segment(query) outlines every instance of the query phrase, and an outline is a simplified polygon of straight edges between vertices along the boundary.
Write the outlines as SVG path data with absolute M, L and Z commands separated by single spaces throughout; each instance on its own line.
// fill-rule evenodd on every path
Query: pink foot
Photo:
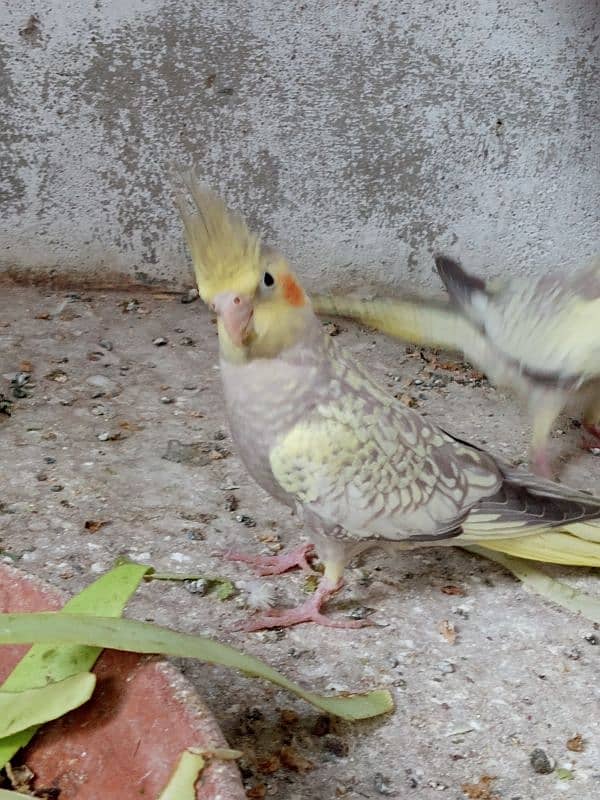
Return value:
M 291 609 L 273 609 L 254 617 L 246 623 L 236 626 L 236 630 L 255 631 L 267 628 L 274 628 L 287 627 L 306 622 L 313 622 L 327 627 L 346 628 L 360 628 L 371 624 L 365 620 L 335 620 L 321 613 L 320 607 L 342 587 L 343 583 L 341 579 L 333 586 L 327 579 L 322 579 L 317 589 L 312 596 L 299 606 Z
M 314 546 L 308 543 L 281 555 L 277 556 L 254 556 L 230 551 L 219 554 L 227 560 L 246 563 L 256 567 L 260 576 L 275 575 L 281 574 L 293 568 L 298 567 L 307 572 L 313 572 L 307 557 L 314 555 Z
M 590 423 L 583 420 L 582 425 L 585 430 L 590 436 L 588 437 L 584 436 L 580 444 L 581 448 L 589 451 L 600 449 L 600 426 L 593 423 Z

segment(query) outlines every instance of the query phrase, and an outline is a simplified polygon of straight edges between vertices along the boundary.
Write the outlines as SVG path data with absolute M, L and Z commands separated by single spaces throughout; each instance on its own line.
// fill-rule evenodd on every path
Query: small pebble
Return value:
M 232 512 L 236 511 L 239 506 L 239 501 L 237 497 L 232 493 L 228 493 L 225 498 L 225 507 L 227 511 Z
M 530 763 L 536 773 L 541 774 L 549 774 L 553 772 L 554 766 L 545 751 L 540 748 L 535 748 L 530 755 Z
M 194 346 L 195 343 L 193 339 L 189 337 L 184 337 L 180 340 L 180 344 L 183 346 Z
M 47 474 L 41 472 L 36 475 L 36 479 L 41 482 L 46 481 L 48 478 Z
M 259 633 L 259 637 L 261 641 L 268 643 L 274 643 L 280 641 L 286 637 L 287 633 L 287 629 L 278 629 L 276 630 L 269 630 Z
M 56 463 L 56 459 L 53 457 L 45 457 L 44 461 L 48 464 L 54 464 Z
M 110 441 L 116 441 L 124 438 L 123 434 L 119 430 L 114 432 L 103 432 L 97 435 L 98 440 L 103 442 Z
M 456 668 L 454 664 L 448 661 L 443 661 L 435 665 L 437 669 L 444 674 L 450 674 L 455 672 Z
M 112 351 L 113 349 L 113 345 L 111 341 L 103 339 L 99 341 L 99 346 L 108 351 Z
M 389 796 L 395 795 L 396 793 L 393 787 L 389 778 L 380 773 L 376 773 L 373 778 L 373 783 L 375 791 L 380 795 Z
M 335 336 L 339 335 L 342 329 L 334 322 L 324 322 L 323 325 L 324 331 L 330 336 Z
M 367 570 L 361 568 L 356 570 L 357 582 L 360 586 L 368 586 L 372 584 L 373 580 L 372 576 L 370 574 Z
M 238 514 L 235 518 L 237 522 L 244 524 L 247 527 L 256 527 L 256 522 L 253 518 L 248 515 L 242 514 Z
M 341 739 L 335 736 L 327 735 L 324 740 L 324 748 L 338 758 L 344 758 L 348 756 L 349 752 L 349 747 L 347 743 Z
M 453 613 L 454 613 L 461 617 L 465 619 L 469 619 L 470 613 L 469 615 L 469 610 L 463 606 L 457 606 L 452 608 Z
M 153 340 L 153 344 L 158 347 L 164 346 L 168 344 L 168 340 L 164 337 L 158 337 Z
M 326 714 L 320 714 L 315 721 L 311 731 L 312 735 L 320 737 L 324 736 L 330 733 L 331 725 L 331 718 Z
M 183 388 L 184 390 L 193 391 L 197 389 L 199 387 L 195 384 L 189 383 L 185 384 L 184 384 Z
M 351 610 L 347 616 L 355 620 L 361 620 L 366 618 L 373 610 L 369 608 L 363 606 L 359 606 Z
M 203 596 L 207 594 L 208 588 L 208 583 L 205 579 L 201 578 L 196 580 L 186 581 L 184 583 L 184 587 L 189 593 L 193 594 L 197 594 Z
M 59 492 L 63 490 L 64 489 L 63 485 L 59 484 L 55 484 L 51 486 L 50 489 L 53 492 Z
M 171 560 L 177 563 L 184 563 L 191 562 L 192 558 L 188 555 L 183 553 L 177 552 L 173 552 L 170 556 Z
M 86 383 L 92 387 L 93 391 L 91 395 L 93 399 L 105 396 L 114 397 L 120 394 L 123 388 L 118 383 L 103 375 L 93 375 L 87 378 Z
M 59 383 L 63 383 L 67 382 L 68 378 L 67 374 L 63 370 L 57 369 L 52 371 L 45 376 L 47 379 L 52 380 Z
M 190 288 L 185 292 L 181 295 L 180 300 L 182 304 L 188 304 L 193 302 L 198 299 L 199 295 L 197 288 Z
M 590 644 L 591 645 L 596 646 L 600 644 L 600 639 L 597 635 L 593 634 L 589 634 L 589 635 L 584 636 L 584 640 Z
M 201 528 L 196 528 L 194 529 L 185 529 L 182 531 L 184 535 L 186 535 L 189 540 L 194 541 L 202 541 L 205 539 L 205 535 Z
M 28 390 L 33 386 L 30 382 L 31 377 L 29 373 L 19 372 L 11 379 L 11 385 L 13 396 L 17 399 L 26 399 L 29 395 Z
M 172 398 L 167 396 L 163 396 L 159 399 L 161 403 L 167 405 L 171 404 L 174 402 L 174 398 Z
M 5 415 L 9 417 L 12 415 L 12 411 L 14 403 L 2 393 L 0 391 L 0 413 Z

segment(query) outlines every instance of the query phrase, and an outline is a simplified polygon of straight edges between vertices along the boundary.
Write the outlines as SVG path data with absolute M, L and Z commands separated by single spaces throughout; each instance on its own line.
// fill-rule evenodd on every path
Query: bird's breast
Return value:
M 271 471 L 270 453 L 279 438 L 283 436 L 309 411 L 311 404 L 309 386 L 314 377 L 310 366 L 275 363 L 271 360 L 257 360 L 241 365 L 221 361 L 221 373 L 227 413 L 231 432 L 238 453 L 252 477 L 262 488 L 286 504 L 293 505 L 294 501 L 291 495 L 283 490 L 275 480 Z

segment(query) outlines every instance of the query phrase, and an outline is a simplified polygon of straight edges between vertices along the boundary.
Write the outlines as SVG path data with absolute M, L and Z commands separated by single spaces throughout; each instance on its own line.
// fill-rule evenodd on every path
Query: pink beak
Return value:
M 213 306 L 217 314 L 222 320 L 225 328 L 234 345 L 241 346 L 244 344 L 249 332 L 248 330 L 253 314 L 253 305 L 251 299 L 242 295 L 238 295 L 233 292 L 223 292 L 214 298 L 211 305 Z

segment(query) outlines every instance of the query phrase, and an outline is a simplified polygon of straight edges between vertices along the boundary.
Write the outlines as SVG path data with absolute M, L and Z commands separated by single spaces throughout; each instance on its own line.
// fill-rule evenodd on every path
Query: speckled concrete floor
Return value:
M 231 629 L 244 616 L 244 590 L 228 601 L 188 591 L 182 583 L 152 583 L 142 586 L 127 614 L 186 630 L 209 634 L 253 652 L 301 683 L 320 691 L 389 686 L 395 695 L 397 710 L 386 718 L 353 725 L 320 719 L 313 709 L 270 687 L 215 667 L 187 662 L 182 667 L 209 702 L 232 746 L 245 751 L 243 769 L 252 796 L 286 800 L 395 797 L 422 800 L 471 798 L 513 800 L 591 800 L 600 796 L 600 651 L 593 625 L 526 593 L 512 577 L 494 565 L 456 549 L 423 551 L 391 557 L 374 552 L 348 570 L 348 584 L 332 610 L 340 615 L 364 608 L 379 625 L 355 632 L 302 627 L 248 635 Z M 0 547 L 16 565 L 70 591 L 77 591 L 122 555 L 153 564 L 158 570 L 216 574 L 242 581 L 252 577 L 243 565 L 224 564 L 211 554 L 216 548 L 232 546 L 260 552 L 300 538 L 296 520 L 256 488 L 238 460 L 228 436 L 220 393 L 215 326 L 199 303 L 181 304 L 178 298 L 159 295 L 88 294 L 80 297 L 32 289 L 4 288 L 0 290 L 0 392 L 13 401 L 11 417 L 0 414 Z M 515 404 L 464 372 L 435 367 L 393 342 L 343 322 L 340 338 L 394 393 L 413 395 L 419 407 L 457 434 L 484 444 L 513 461 L 526 457 L 527 430 Z M 576 454 L 563 473 L 565 480 L 588 489 L 600 489 L 600 459 L 577 453 L 577 432 L 565 418 L 553 443 L 555 450 Z M 534 773 L 528 757 L 538 747 L 572 773 L 572 780 Z M 280 602 L 290 604 L 302 594 L 302 575 L 269 579 Z M 586 571 L 551 569 L 553 573 L 600 594 L 598 576 Z M 272 757 L 286 744 L 313 767 L 297 773 Z M 10 380 L 31 368 L 31 378 L 14 398 Z M 453 645 L 439 632 L 445 620 L 456 625 L 457 637 Z M 583 752 L 570 752 L 566 742 L 578 732 L 584 738 Z M 172 440 L 197 447 L 169 449 L 178 461 L 163 459 Z M 484 775 L 495 776 L 485 791 Z

